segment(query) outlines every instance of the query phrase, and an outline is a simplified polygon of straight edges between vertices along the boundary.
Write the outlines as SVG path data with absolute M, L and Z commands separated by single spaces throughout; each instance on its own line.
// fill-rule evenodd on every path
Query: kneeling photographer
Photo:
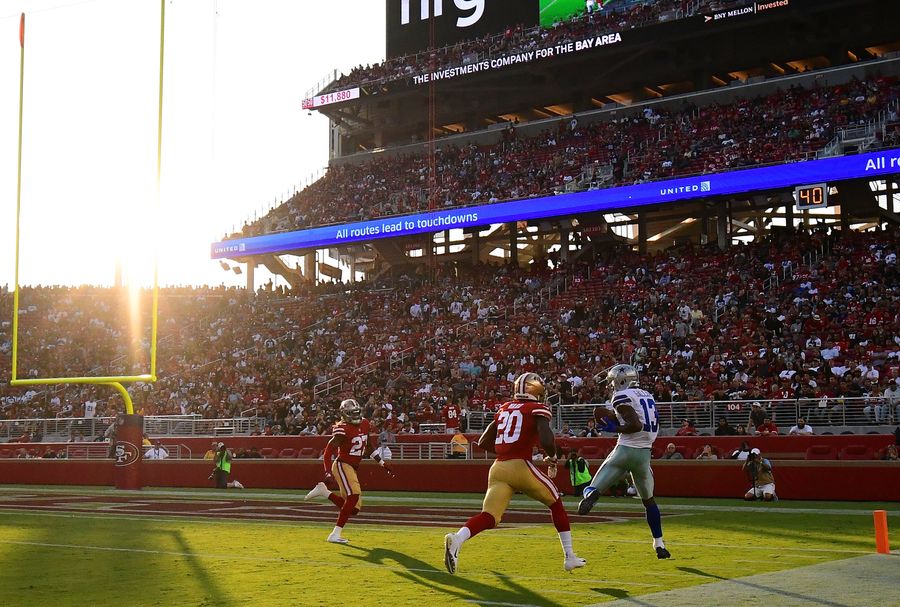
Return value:
M 743 470 L 752 484 L 752 486 L 744 496 L 744 500 L 751 501 L 759 499 L 766 501 L 773 501 L 777 499 L 775 491 L 775 484 L 770 461 L 762 457 L 759 448 L 752 448 L 742 467 Z

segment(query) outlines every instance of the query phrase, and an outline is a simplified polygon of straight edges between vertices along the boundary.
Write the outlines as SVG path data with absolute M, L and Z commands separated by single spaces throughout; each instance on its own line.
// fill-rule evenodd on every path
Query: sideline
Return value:
M 95 496 L 120 495 L 158 496 L 188 498 L 224 498 L 246 500 L 268 500 L 286 502 L 304 502 L 302 491 L 287 493 L 261 493 L 253 491 L 225 490 L 205 490 L 201 491 L 161 489 L 143 489 L 138 492 L 130 492 L 104 487 L 30 487 L 19 485 L 11 487 L 0 485 L 0 493 L 19 493 L 30 498 L 38 497 L 42 494 L 90 495 Z M 744 512 L 782 514 L 852 515 L 871 517 L 873 510 L 864 508 L 833 508 L 747 506 L 737 499 L 735 505 L 712 505 L 665 503 L 664 511 L 693 512 Z M 414 497 L 373 495 L 366 493 L 365 498 L 367 503 L 435 505 L 480 506 L 483 500 L 481 494 L 470 498 L 448 497 Z M 604 510 L 644 511 L 642 504 L 636 501 L 613 499 L 603 499 L 601 503 Z M 519 497 L 512 500 L 513 507 L 527 507 L 535 503 L 525 498 Z M 900 516 L 900 510 L 887 510 L 888 516 Z

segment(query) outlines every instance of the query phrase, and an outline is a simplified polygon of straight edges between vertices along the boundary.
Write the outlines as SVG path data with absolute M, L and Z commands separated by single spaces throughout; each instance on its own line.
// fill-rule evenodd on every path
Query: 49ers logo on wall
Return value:
M 114 458 L 115 457 L 115 466 L 128 466 L 138 461 L 140 454 L 140 452 L 135 444 L 125 441 L 116 442 Z

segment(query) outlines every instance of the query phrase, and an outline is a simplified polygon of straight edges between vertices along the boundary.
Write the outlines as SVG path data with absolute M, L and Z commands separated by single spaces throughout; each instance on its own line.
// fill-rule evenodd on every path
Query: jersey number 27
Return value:
M 348 455 L 355 456 L 363 456 L 365 449 L 367 443 L 368 435 L 356 435 L 351 440 L 351 448 Z

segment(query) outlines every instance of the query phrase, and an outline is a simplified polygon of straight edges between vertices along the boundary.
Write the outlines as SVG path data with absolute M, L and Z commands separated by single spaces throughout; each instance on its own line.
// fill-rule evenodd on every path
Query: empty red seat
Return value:
M 265 447 L 260 450 L 260 454 L 263 458 L 267 459 L 271 459 L 278 458 L 278 455 L 275 449 L 270 447 Z
M 605 459 L 609 452 L 609 450 L 600 445 L 584 445 L 581 449 L 581 456 L 587 459 Z
M 873 448 L 862 445 L 848 445 L 839 451 L 839 458 L 842 460 L 869 460 L 873 459 Z
M 0 458 L 15 458 L 15 454 L 13 450 L 7 449 L 0 449 Z
M 318 450 L 312 447 L 303 447 L 298 451 L 297 456 L 298 458 L 311 459 L 316 459 L 319 454 Z
M 283 448 L 278 455 L 279 458 L 291 458 L 295 457 L 296 451 L 294 448 Z
M 806 451 L 806 460 L 837 460 L 837 453 L 835 447 L 828 445 L 812 445 Z

